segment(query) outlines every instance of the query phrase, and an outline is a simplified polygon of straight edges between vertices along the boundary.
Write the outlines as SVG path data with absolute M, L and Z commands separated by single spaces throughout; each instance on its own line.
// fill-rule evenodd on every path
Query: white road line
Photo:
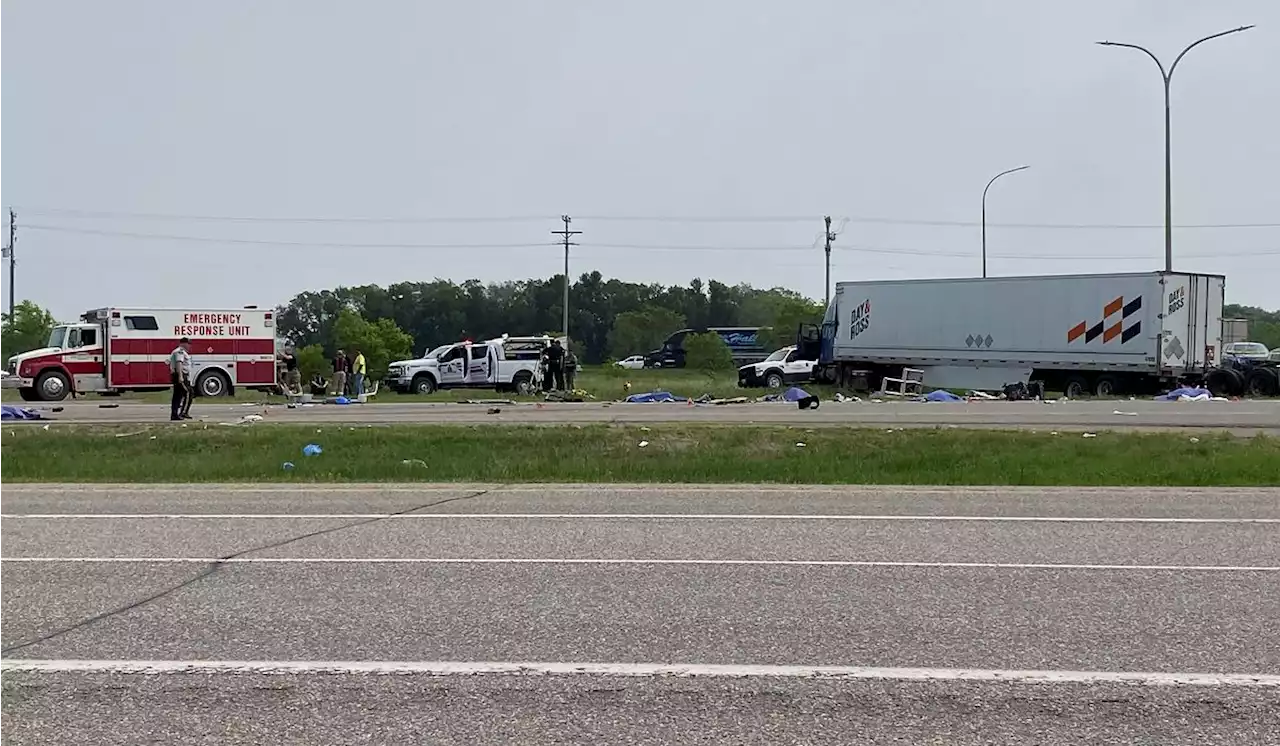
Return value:
M 1109 683 L 1163 686 L 1212 686 L 1280 688 L 1280 675 L 1236 674 L 1030 670 L 771 665 L 733 665 L 566 662 L 368 661 L 152 661 L 130 660 L 38 660 L 10 659 L 0 662 L 0 670 L 11 673 L 103 673 L 145 675 L 196 674 L 335 675 L 508 675 L 611 676 L 618 677 L 867 679 L 878 680 L 1003 682 L 1023 684 L 1098 684 Z
M 415 565 L 541 565 L 748 566 L 960 569 L 1127 571 L 1228 572 L 1280 572 L 1280 566 L 1071 564 L 1041 563 L 871 561 L 840 560 L 673 559 L 593 558 L 397 558 L 379 557 L 357 558 L 268 558 L 238 557 L 230 559 L 191 557 L 3 557 L 0 563 L 30 563 L 105 564 L 115 563 L 194 564 L 258 564 Z
M 510 484 L 488 483 L 437 483 L 405 484 L 401 483 L 252 485 L 231 483 L 225 484 L 106 484 L 100 483 L 60 484 L 15 483 L 6 488 L 14 494 L 76 494 L 129 493 L 135 496 L 164 494 L 169 492 L 231 494 L 346 494 L 350 493 L 405 494 L 489 490 L 489 495 L 519 493 L 557 493 L 566 494 L 607 492 L 656 494 L 669 493 L 787 494 L 802 496 L 855 494 L 952 496 L 999 495 L 1122 495 L 1138 493 L 1149 496 L 1280 495 L 1279 487 L 1178 487 L 1083 487 L 886 485 L 685 484 L 677 483 L 631 484 L 589 483 L 528 483 Z
M 0 513 L 0 519 L 13 520 L 313 520 L 373 519 L 394 520 L 452 519 L 473 520 L 501 519 L 514 520 L 700 520 L 723 521 L 840 521 L 979 522 L 1165 524 L 1280 524 L 1280 518 L 1119 517 L 1025 516 L 913 515 L 887 514 L 727 514 L 633 513 L 301 513 L 242 513 L 236 514 L 190 513 Z

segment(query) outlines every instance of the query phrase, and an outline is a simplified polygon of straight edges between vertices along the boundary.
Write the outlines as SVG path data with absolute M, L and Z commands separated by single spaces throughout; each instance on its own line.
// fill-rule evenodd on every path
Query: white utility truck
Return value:
M 742 366 L 738 370 L 738 386 L 743 387 L 755 387 L 780 388 L 785 385 L 808 382 L 812 379 L 817 360 L 812 357 L 806 360 L 796 346 L 790 346 L 774 351 L 763 361 Z
M 550 336 L 504 337 L 479 342 L 463 341 L 437 347 L 418 359 L 391 362 L 383 385 L 401 393 L 429 394 L 440 389 L 465 388 L 489 389 L 529 394 L 542 384 L 541 355 L 554 338 Z
M 998 390 L 1006 385 L 1040 380 L 1047 390 L 1065 392 L 1066 396 L 1147 393 L 1181 382 L 1200 382 L 1222 358 L 1224 276 L 1173 272 L 853 282 L 838 283 L 821 327 L 801 327 L 798 344 L 807 355 L 817 350 L 816 380 L 844 385 L 862 379 L 875 389 L 884 378 L 903 378 L 905 367 L 923 371 L 924 385 L 931 388 Z

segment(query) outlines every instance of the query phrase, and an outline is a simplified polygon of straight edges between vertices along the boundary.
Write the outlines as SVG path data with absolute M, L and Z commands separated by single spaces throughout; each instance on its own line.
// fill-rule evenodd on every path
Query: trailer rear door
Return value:
M 1162 323 L 1160 345 L 1160 362 L 1163 367 L 1175 370 L 1200 370 L 1215 364 L 1221 358 L 1222 338 L 1222 315 L 1224 300 L 1224 280 L 1222 276 L 1175 273 L 1162 276 Z

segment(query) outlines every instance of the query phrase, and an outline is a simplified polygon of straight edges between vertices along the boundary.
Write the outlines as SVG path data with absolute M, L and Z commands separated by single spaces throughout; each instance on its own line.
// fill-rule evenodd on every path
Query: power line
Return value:
M 215 222 L 349 224 L 397 224 L 504 223 L 542 222 L 560 219 L 553 215 L 378 217 L 239 216 L 233 215 L 179 214 L 88 210 L 55 207 L 33 208 L 23 207 L 28 214 L 91 219 L 127 219 L 169 221 Z M 595 215 L 579 216 L 579 220 L 626 222 L 735 224 L 769 223 L 807 223 L 823 219 L 822 215 L 730 216 Z M 1163 224 L 1092 223 L 989 223 L 988 227 L 1016 229 L 1079 230 L 1151 230 L 1164 228 Z M 841 222 L 932 227 L 977 228 L 982 224 L 976 221 L 918 219 L 863 215 L 840 217 Z M 1175 224 L 1176 229 L 1192 230 L 1221 229 L 1267 229 L 1280 228 L 1280 222 L 1252 222 L 1224 223 Z
M 369 224 L 416 224 L 544 222 L 558 217 L 545 215 L 481 216 L 394 217 L 290 217 L 178 214 L 103 211 L 82 210 L 66 208 L 23 208 L 26 213 L 37 215 L 95 219 L 128 219 L 165 221 L 220 222 L 272 223 Z
M 208 243 L 321 248 L 414 249 L 486 249 L 529 248 L 558 245 L 552 242 L 538 242 L 487 244 L 469 244 L 453 243 L 433 244 L 411 243 L 365 243 L 306 241 L 292 241 L 257 239 L 228 238 L 114 231 L 36 224 L 24 225 L 25 229 L 34 230 L 142 239 L 199 242 Z
M 582 220 L 629 222 L 689 223 L 805 223 L 823 219 L 822 216 L 782 216 L 760 217 L 706 216 L 582 216 Z M 1087 230 L 1139 230 L 1164 229 L 1164 224 L 1080 223 L 997 223 L 987 222 L 988 227 L 1020 229 Z M 866 216 L 846 216 L 839 218 L 845 222 L 916 226 L 979 228 L 982 224 L 977 221 L 935 220 Z M 1280 228 L 1280 223 L 1204 223 L 1175 225 L 1174 229 L 1251 229 Z
M 265 239 L 230 238 L 104 230 L 39 224 L 24 224 L 24 228 L 32 230 L 151 240 L 185 241 L 206 243 L 323 248 L 416 249 L 508 249 L 562 246 L 563 241 L 543 242 L 476 244 L 440 243 L 379 243 L 292 241 Z M 669 244 L 589 243 L 581 244 L 586 249 L 632 250 L 637 251 L 809 253 L 817 257 L 821 250 L 809 245 L 784 245 L 754 246 L 702 244 L 673 245 Z M 868 253 L 928 257 L 948 257 L 971 258 L 974 252 L 941 251 L 862 245 L 833 245 L 832 251 L 842 253 Z M 996 258 L 1022 260 L 1052 259 L 1073 260 L 1105 260 L 1148 259 L 1148 255 L 1090 254 L 990 254 Z M 1239 252 L 1187 253 L 1187 258 L 1258 257 L 1280 255 L 1280 249 L 1264 249 L 1257 251 Z

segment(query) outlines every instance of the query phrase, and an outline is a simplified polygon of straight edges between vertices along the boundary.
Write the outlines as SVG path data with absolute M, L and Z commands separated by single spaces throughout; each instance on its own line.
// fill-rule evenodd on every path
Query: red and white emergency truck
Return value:
M 58 401 L 73 393 L 111 393 L 165 389 L 171 385 L 168 357 L 183 336 L 190 338 L 191 379 L 198 396 L 229 396 L 237 386 L 270 391 L 277 383 L 277 349 L 284 344 L 277 340 L 273 311 L 252 306 L 230 310 L 207 310 L 110 307 L 87 311 L 77 323 L 59 325 L 53 329 L 47 347 L 9 357 L 8 376 L 3 379 L 4 388 L 17 388 L 25 401 Z

